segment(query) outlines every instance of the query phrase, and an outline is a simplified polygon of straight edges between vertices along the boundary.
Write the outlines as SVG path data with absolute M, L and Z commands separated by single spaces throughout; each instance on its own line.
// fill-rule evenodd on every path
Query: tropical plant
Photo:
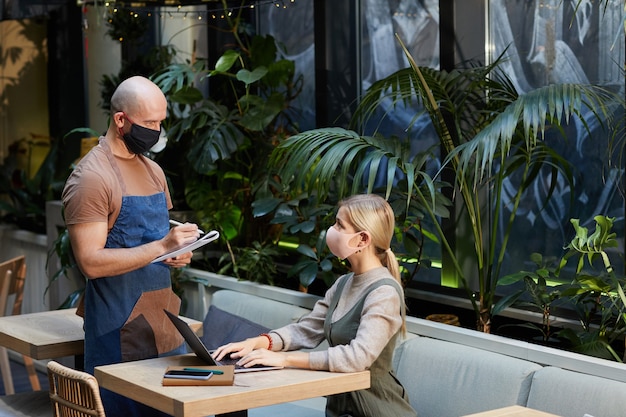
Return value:
M 316 278 L 321 278 L 327 286 L 331 285 L 336 276 L 334 272 L 338 266 L 335 261 L 335 257 L 329 252 L 325 244 L 325 236 L 327 228 L 334 222 L 333 214 L 335 205 L 326 203 L 320 203 L 315 194 L 310 195 L 303 193 L 291 198 L 288 194 L 262 198 L 253 202 L 253 212 L 256 218 L 268 216 L 272 218 L 270 223 L 281 228 L 281 245 L 286 248 L 290 247 L 295 248 L 295 253 L 290 253 L 292 258 L 299 257 L 295 262 L 291 261 L 291 266 L 287 273 L 288 277 L 298 276 L 300 289 L 304 290 L 308 288 Z M 283 250 L 289 254 L 288 249 Z
M 47 255 L 46 264 L 46 269 L 48 272 L 50 264 L 58 260 L 59 268 L 56 272 L 49 277 L 49 282 L 44 294 L 48 291 L 53 283 L 62 277 L 68 279 L 72 279 L 74 275 L 82 279 L 86 279 L 79 270 L 78 266 L 74 258 L 68 231 L 66 227 L 59 227 L 57 231 L 58 235 L 52 243 Z M 79 289 L 72 291 L 58 307 L 59 309 L 76 307 L 84 291 L 84 287 L 80 287 Z
M 7 198 L 0 201 L 0 210 L 3 222 L 17 225 L 19 228 L 42 234 L 46 234 L 46 218 L 45 207 L 47 201 L 59 198 L 69 170 L 59 167 L 59 156 L 62 151 L 62 141 L 52 139 L 50 148 L 43 161 L 35 174 L 31 176 L 26 171 L 17 169 L 14 165 L 16 155 L 11 153 L 0 167 L 0 193 Z
M 563 329 L 558 335 L 569 340 L 576 351 L 599 357 L 621 361 L 612 344 L 626 333 L 626 278 L 617 275 L 614 270 L 607 250 L 617 247 L 616 233 L 612 231 L 615 218 L 597 215 L 594 219 L 596 223 L 595 231 L 590 234 L 587 228 L 580 225 L 578 219 L 571 219 L 575 232 L 575 236 L 566 247 L 567 251 L 560 262 L 559 269 L 563 270 L 572 258 L 576 263 L 571 289 L 563 291 L 563 296 L 569 297 L 581 324 L 581 330 Z
M 499 285 L 508 285 L 523 281 L 524 288 L 510 293 L 507 297 L 513 300 L 512 306 L 539 312 L 542 316 L 540 325 L 530 322 L 518 324 L 506 324 L 500 327 L 517 326 L 528 328 L 539 333 L 543 342 L 547 343 L 555 339 L 552 324 L 552 316 L 556 303 L 565 301 L 561 294 L 566 285 L 553 285 L 558 279 L 558 267 L 553 261 L 545 259 L 540 253 L 532 253 L 530 259 L 536 266 L 535 271 L 522 271 L 502 277 L 499 281 Z
M 253 215 L 252 204 L 254 200 L 271 196 L 276 192 L 275 179 L 267 169 L 267 160 L 274 147 L 285 137 L 297 131 L 289 112 L 290 103 L 296 98 L 302 88 L 302 80 L 296 76 L 294 62 L 281 58 L 281 51 L 273 36 L 251 35 L 241 19 L 241 8 L 234 13 L 225 13 L 224 19 L 232 41 L 213 66 L 206 60 L 172 64 L 154 74 L 152 78 L 168 97 L 169 115 L 164 125 L 168 136 L 168 144 L 165 150 L 154 157 L 164 169 L 170 182 L 174 201 L 194 211 L 196 219 L 202 228 L 219 230 L 228 254 L 225 267 L 236 274 L 245 271 L 247 267 L 238 264 L 238 255 L 244 256 L 241 262 L 248 263 L 247 256 L 255 252 L 271 254 L 270 245 L 276 245 L 281 231 L 267 219 Z M 268 277 L 272 271 L 268 270 L 261 277 Z M 224 8 L 228 10 L 226 1 L 222 1 Z
M 260 242 L 254 241 L 251 247 L 236 248 L 236 254 L 228 253 L 221 256 L 220 263 L 225 262 L 226 266 L 218 271 L 219 274 L 231 274 L 240 278 L 273 285 L 277 275 L 276 258 L 281 254 L 274 245 L 267 245 L 263 246 Z M 229 262 L 233 257 L 237 259 L 237 262 Z
M 394 105 L 401 103 L 407 107 L 420 105 L 413 122 L 423 117 L 429 117 L 445 152 L 444 168 L 452 171 L 456 188 L 450 195 L 464 210 L 471 233 L 469 244 L 473 245 L 474 268 L 469 278 L 439 221 L 442 213 L 436 203 L 442 201 L 442 189 L 425 170 L 429 153 L 414 156 L 407 149 L 410 138 L 386 138 L 379 135 L 366 136 L 355 131 L 335 128 L 318 129 L 300 133 L 283 142 L 273 153 L 271 162 L 283 179 L 293 178 L 293 183 L 301 185 L 308 191 L 316 190 L 321 198 L 327 194 L 336 177 L 346 179 L 334 190 L 340 196 L 350 193 L 378 190 L 388 197 L 400 188 L 405 197 L 403 215 L 416 215 L 417 206 L 432 222 L 434 233 L 450 263 L 443 265 L 455 273 L 467 292 L 475 313 L 478 330 L 490 332 L 492 316 L 507 306 L 496 302 L 496 290 L 512 225 L 525 190 L 542 169 L 552 172 L 552 190 L 559 175 L 572 182 L 571 170 L 565 160 L 544 141 L 546 131 L 559 128 L 571 118 L 579 118 L 586 127 L 583 109 L 591 109 L 593 116 L 602 121 L 610 118 L 609 104 L 615 99 L 610 93 L 596 86 L 575 84 L 551 85 L 520 95 L 508 78 L 499 68 L 502 58 L 487 66 L 473 66 L 448 72 L 418 66 L 400 41 L 411 68 L 403 69 L 373 84 L 361 101 L 352 127 L 362 129 L 368 125 L 378 126 L 384 122 L 371 119 L 386 101 L 393 103 L 387 111 L 392 111 Z M 507 201 L 502 198 L 504 181 L 515 177 L 517 185 L 513 198 Z M 505 204 L 511 212 L 501 224 L 501 217 Z

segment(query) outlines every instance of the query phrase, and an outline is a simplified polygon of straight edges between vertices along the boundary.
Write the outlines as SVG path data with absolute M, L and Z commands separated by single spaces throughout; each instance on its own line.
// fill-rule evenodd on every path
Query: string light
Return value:
M 169 17 L 171 20 L 176 16 L 180 16 L 184 21 L 188 18 L 194 18 L 200 21 L 206 18 L 216 19 L 218 18 L 223 19 L 227 17 L 232 17 L 236 11 L 244 9 L 255 9 L 264 6 L 272 5 L 277 8 L 287 9 L 289 4 L 294 5 L 297 0 L 256 0 L 244 5 L 231 7 L 225 12 L 222 7 L 209 8 L 202 10 L 184 10 L 186 6 L 190 6 L 207 5 L 204 1 L 200 4 L 196 3 L 183 3 L 165 0 L 166 1 L 159 2 L 164 4 L 150 4 L 149 2 L 107 1 L 103 5 L 114 13 L 116 13 L 121 9 L 130 10 L 130 14 L 137 19 L 141 13 L 149 17 L 155 15 L 161 18 Z M 77 4 L 86 6 L 95 4 L 99 0 L 77 0 Z M 167 10 L 159 11 L 161 7 L 167 8 Z

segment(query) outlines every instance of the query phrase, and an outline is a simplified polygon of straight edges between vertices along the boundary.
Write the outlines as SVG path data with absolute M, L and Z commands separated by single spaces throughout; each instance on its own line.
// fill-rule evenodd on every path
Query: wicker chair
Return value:
M 62 365 L 54 361 L 50 361 L 47 366 L 50 390 L 49 394 L 54 413 L 53 417 L 64 417 L 68 416 L 77 417 L 105 417 L 104 407 L 101 400 L 98 382 L 95 377 L 85 372 L 75 370 Z
M 0 263 L 0 316 L 4 316 L 8 312 L 13 315 L 17 315 L 21 314 L 24 284 L 26 276 L 26 264 L 24 254 Z M 5 394 L 9 395 L 15 393 L 8 355 L 6 348 L 0 346 L 0 368 L 5 389 Z M 32 358 L 22 355 L 32 389 L 36 391 L 41 389 Z

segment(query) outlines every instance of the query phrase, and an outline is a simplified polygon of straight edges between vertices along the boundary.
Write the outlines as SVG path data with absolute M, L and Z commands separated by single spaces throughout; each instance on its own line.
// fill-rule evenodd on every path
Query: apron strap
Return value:
M 105 153 L 118 180 L 120 186 L 122 190 L 122 195 L 124 196 L 128 195 L 127 192 L 126 185 L 114 155 L 109 145 L 105 139 L 100 139 L 100 145 L 105 149 Z M 156 185 L 159 186 L 159 180 L 155 173 L 150 168 L 145 156 L 138 154 L 136 155 L 145 166 L 148 173 Z

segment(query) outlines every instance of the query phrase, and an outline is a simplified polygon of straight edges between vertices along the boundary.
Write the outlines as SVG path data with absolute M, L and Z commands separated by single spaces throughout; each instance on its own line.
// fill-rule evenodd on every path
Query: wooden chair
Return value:
M 95 377 L 85 372 L 72 369 L 54 361 L 50 361 L 47 366 L 49 382 L 49 397 L 52 404 L 54 417 L 63 417 L 67 416 L 78 417 L 105 417 L 104 407 L 101 400 L 98 382 Z
M 7 314 L 7 307 L 10 306 L 10 298 L 13 297 L 11 312 L 10 314 L 15 315 L 21 314 L 21 309 L 23 297 L 24 282 L 26 277 L 26 269 L 25 256 L 22 255 L 0 263 L 0 316 Z M 15 393 L 8 355 L 6 348 L 0 346 L 0 369 L 2 376 L 6 395 Z M 33 359 L 27 356 L 23 355 L 23 360 L 29 376 L 30 383 L 34 391 L 42 390 L 40 384 L 34 365 Z

